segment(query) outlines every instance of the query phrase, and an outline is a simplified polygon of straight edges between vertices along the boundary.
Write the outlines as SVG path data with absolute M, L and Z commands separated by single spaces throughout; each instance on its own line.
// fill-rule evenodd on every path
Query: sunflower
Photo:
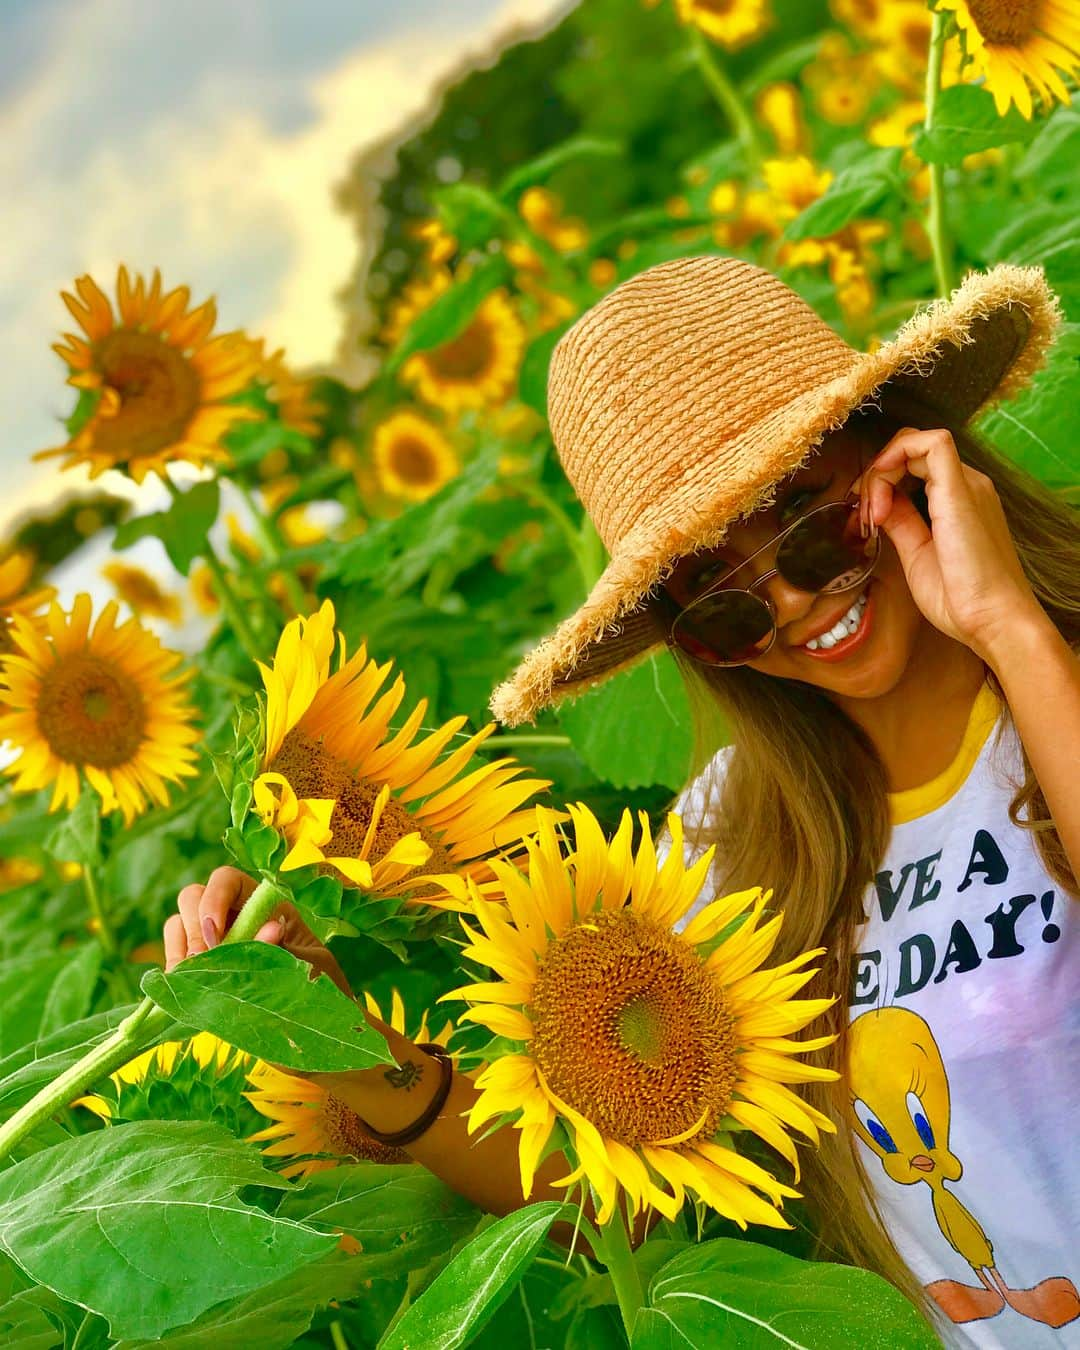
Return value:
M 77 1098 L 71 1105 L 85 1107 L 107 1123 L 149 1118 L 186 1119 L 221 1119 L 223 1115 L 234 1117 L 230 1123 L 249 1129 L 253 1112 L 243 1099 L 242 1086 L 253 1057 L 204 1030 L 186 1040 L 167 1041 L 141 1053 L 112 1073 L 104 1090 Z
M 208 616 L 217 613 L 220 609 L 220 600 L 214 586 L 213 576 L 210 569 L 206 564 L 200 563 L 193 568 L 189 578 L 189 587 L 192 599 L 200 613 Z
M 179 623 L 182 616 L 180 601 L 175 594 L 164 591 L 155 578 L 140 567 L 113 560 L 102 568 L 102 574 L 112 585 L 121 600 L 125 602 L 135 614 L 162 618 L 173 624 Z
M 261 1114 L 275 1123 L 247 1137 L 250 1142 L 275 1141 L 261 1151 L 265 1157 L 300 1159 L 281 1169 L 282 1176 L 304 1178 L 317 1171 L 329 1169 L 350 1158 L 386 1164 L 412 1161 L 407 1151 L 379 1143 L 364 1132 L 354 1111 L 327 1089 L 304 1078 L 293 1077 L 260 1060 L 253 1065 L 247 1077 L 255 1090 L 243 1094 Z M 437 1036 L 430 1036 L 426 1011 L 413 1040 L 446 1045 L 453 1025 L 448 1020 Z M 406 1032 L 404 1004 L 398 992 L 393 990 L 390 1025 L 403 1036 Z M 378 1018 L 385 1020 L 377 1001 L 369 994 L 365 994 L 366 1008 Z
M 799 1099 L 785 1084 L 835 1078 L 833 1071 L 798 1062 L 794 1055 L 828 1045 L 835 1037 L 789 1040 L 836 1000 L 791 998 L 817 972 L 803 968 L 822 948 L 769 971 L 758 969 L 775 944 L 782 916 L 760 922 L 771 893 L 758 888 L 714 899 L 677 934 L 672 926 L 688 912 L 707 874 L 713 850 L 686 870 L 679 816 L 668 816 L 673 848 L 659 871 L 646 815 L 636 856 L 632 852 L 633 823 L 628 810 L 609 845 L 586 806 L 569 806 L 575 833 L 574 851 L 564 859 L 550 814 L 538 808 L 539 833 L 528 840 L 529 876 L 502 861 L 492 862 L 506 904 L 484 899 L 470 886 L 479 932 L 462 920 L 469 940 L 463 954 L 492 969 L 497 980 L 464 986 L 444 996 L 473 1004 L 459 1020 L 473 1020 L 520 1047 L 493 1060 L 474 1081 L 481 1093 L 469 1116 L 470 1133 L 495 1116 L 515 1119 L 523 1194 L 528 1199 L 539 1160 L 548 1146 L 571 1152 L 578 1164 L 558 1185 L 588 1182 L 599 1198 L 599 1222 L 611 1218 L 621 1186 L 634 1213 L 650 1206 L 674 1218 L 688 1189 L 734 1222 L 789 1227 L 775 1208 L 795 1191 L 731 1149 L 726 1130 L 744 1128 L 757 1134 L 799 1170 L 789 1128 L 815 1140 L 832 1122 Z
M 189 289 L 183 285 L 163 296 L 158 268 L 148 292 L 143 277 L 137 273 L 133 287 L 125 266 L 120 264 L 117 283 L 119 322 L 106 296 L 88 274 L 75 280 L 79 300 L 64 291 L 61 297 L 89 340 L 66 333 L 67 346 L 55 343 L 53 348 L 72 370 L 68 384 L 99 394 L 95 409 L 79 431 L 64 445 L 35 454 L 34 459 L 66 454 L 65 468 L 86 463 L 92 479 L 111 467 L 123 469 L 139 484 L 152 471 L 164 476 L 166 464 L 183 459 L 200 467 L 229 459 L 219 442 L 237 422 L 259 417 L 254 409 L 225 402 L 249 383 L 259 369 L 249 341 L 240 331 L 209 337 L 217 318 L 214 298 L 188 312 Z
M 675 0 L 678 18 L 685 24 L 696 26 L 708 37 L 732 51 L 761 36 L 773 21 L 766 0 Z
M 80 794 L 80 769 L 102 798 L 105 810 L 120 809 L 127 825 L 146 807 L 147 797 L 167 806 L 166 779 L 176 782 L 195 773 L 193 709 L 182 688 L 195 673 L 172 674 L 182 657 L 166 649 L 133 618 L 117 627 L 117 602 L 108 602 L 91 630 L 92 602 L 86 593 L 78 595 L 68 615 L 53 601 L 42 633 L 30 619 L 16 614 L 12 620 L 13 653 L 0 659 L 0 678 L 7 707 L 0 715 L 0 740 L 9 740 L 21 752 L 5 772 L 14 777 L 15 791 L 30 791 L 55 785 L 49 810 L 74 806 Z
M 892 1 L 883 12 L 875 47 L 870 54 L 872 69 L 912 97 L 923 95 L 932 28 L 932 15 L 922 0 L 905 0 L 902 4 Z M 960 82 L 963 57 L 960 41 L 953 35 L 945 40 L 940 81 L 942 88 Z
M 281 831 L 290 846 L 282 871 L 313 864 L 329 868 L 349 884 L 380 895 L 402 895 L 423 885 L 425 902 L 443 901 L 445 874 L 461 872 L 489 882 L 485 854 L 518 842 L 526 828 L 535 828 L 535 808 L 518 809 L 550 781 L 517 777 L 523 770 L 510 758 L 494 760 L 460 777 L 476 751 L 496 727 L 492 722 L 435 763 L 468 719 L 457 716 L 413 745 L 426 717 L 427 701 L 422 699 L 391 737 L 387 728 L 406 695 L 402 676 L 373 703 L 392 666 L 368 660 L 364 645 L 348 660 L 342 635 L 338 670 L 330 673 L 335 644 L 333 604 L 326 599 L 317 613 L 292 620 L 283 631 L 271 669 L 259 663 L 266 691 L 265 738 L 260 773 L 254 784 L 255 807 L 263 822 Z
M 440 430 L 426 418 L 407 410 L 400 410 L 393 413 L 375 429 L 372 447 L 372 455 L 380 485 L 388 495 L 410 502 L 422 501 L 434 494 L 457 474 L 459 465 L 450 443 Z
M 29 616 L 56 597 L 55 587 L 48 586 L 30 590 L 28 586 L 34 570 L 34 558 L 30 553 L 17 550 L 0 563 L 0 656 L 14 650 L 9 632 L 9 621 L 15 614 Z M 0 690 L 0 707 L 5 702 Z
M 570 252 L 584 247 L 588 242 L 588 228 L 584 220 L 578 217 L 570 217 L 562 215 L 562 201 L 558 196 L 545 187 L 534 185 L 525 190 L 518 202 L 518 212 L 529 228 L 560 252 Z M 516 268 L 522 264 L 514 259 L 525 256 L 520 245 L 507 245 L 507 256 Z M 538 270 L 535 263 L 540 261 L 534 250 L 529 250 L 532 254 L 532 270 Z
M 453 278 L 450 269 L 444 266 L 435 266 L 421 276 L 412 278 L 404 284 L 399 293 L 389 305 L 380 336 L 381 341 L 388 346 L 393 346 L 400 340 L 416 318 L 423 312 L 451 286 Z
M 505 289 L 499 288 L 486 296 L 462 331 L 437 347 L 415 353 L 406 360 L 401 369 L 401 380 L 413 386 L 424 401 L 455 414 L 467 408 L 478 408 L 503 402 L 514 392 L 526 341 L 525 329 Z
M 1067 105 L 1071 101 L 1069 91 L 1058 72 L 1074 78 L 1080 68 L 1080 14 L 1073 0 L 937 0 L 933 8 L 953 12 L 969 57 L 994 98 L 998 114 L 1004 116 L 1013 102 L 1026 119 L 1032 118 L 1033 106 L 1028 80 L 1039 93 L 1047 110 L 1055 97 Z
M 253 355 L 258 363 L 255 378 L 266 386 L 266 397 L 274 405 L 280 421 L 309 437 L 317 436 L 321 430 L 321 417 L 327 413 L 326 406 L 312 398 L 313 380 L 298 379 L 285 364 L 285 351 L 282 347 L 269 356 L 265 351 L 265 338 L 250 340 Z

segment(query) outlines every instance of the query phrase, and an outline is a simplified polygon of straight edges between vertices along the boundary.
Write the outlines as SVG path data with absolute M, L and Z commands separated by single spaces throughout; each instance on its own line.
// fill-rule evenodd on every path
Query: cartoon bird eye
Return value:
M 920 1098 L 916 1093 L 908 1091 L 906 1098 L 906 1105 L 920 1139 L 926 1148 L 931 1149 L 935 1147 L 935 1137 Z
M 865 1102 L 855 1097 L 853 1104 L 853 1111 L 859 1122 L 884 1153 L 896 1153 L 900 1151 L 886 1128 L 874 1115 Z

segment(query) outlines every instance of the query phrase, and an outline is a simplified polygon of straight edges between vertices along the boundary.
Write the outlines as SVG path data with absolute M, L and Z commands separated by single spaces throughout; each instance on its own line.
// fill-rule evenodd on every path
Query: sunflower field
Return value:
M 834 1075 L 813 1063 L 828 1000 L 799 997 L 821 952 L 770 965 L 780 922 L 769 887 L 713 898 L 675 931 L 705 884 L 709 858 L 685 864 L 673 802 L 692 770 L 691 710 L 673 661 L 657 654 L 522 728 L 498 727 L 487 709 L 494 688 L 591 591 L 607 555 L 560 469 L 544 414 L 547 366 L 558 338 L 607 291 L 646 267 L 688 254 L 733 254 L 777 273 L 855 349 L 873 352 L 925 304 L 996 262 L 1042 265 L 1067 319 L 1051 359 L 1026 392 L 977 424 L 995 446 L 1070 499 L 1080 480 L 1080 237 L 1080 12 L 1070 0 L 585 0 L 540 38 L 508 46 L 494 65 L 461 77 L 379 177 L 360 163 L 340 192 L 342 209 L 380 224 L 349 298 L 341 373 L 304 378 L 257 334 L 219 330 L 215 301 L 187 280 L 118 259 L 115 276 L 79 276 L 62 297 L 73 322 L 54 347 L 73 394 L 57 446 L 20 448 L 65 469 L 88 466 L 94 492 L 13 532 L 0 554 L 0 1341 L 25 1349 L 411 1347 L 934 1346 L 937 1337 L 899 1291 L 869 1272 L 820 1258 L 799 1190 L 800 1161 L 834 1126 L 800 1097 L 799 1084 Z M 402 1128 L 435 1095 L 458 1105 L 414 1148 L 371 1126 L 347 1099 L 350 1073 L 384 1078 L 408 1097 Z M 238 869 L 231 923 L 169 966 L 165 925 L 221 867 Z M 92 538 L 108 540 L 110 602 L 59 606 L 49 572 Z M 518 1202 L 476 1204 L 452 1185 L 470 1148 L 493 1179 L 503 1164 Z M 109 487 L 121 477 L 162 487 L 162 510 L 137 512 Z M 157 539 L 172 587 L 127 560 L 126 549 Z M 169 638 L 190 613 L 206 633 L 193 650 Z M 421 1065 L 391 1053 L 403 1035 L 423 1046 Z

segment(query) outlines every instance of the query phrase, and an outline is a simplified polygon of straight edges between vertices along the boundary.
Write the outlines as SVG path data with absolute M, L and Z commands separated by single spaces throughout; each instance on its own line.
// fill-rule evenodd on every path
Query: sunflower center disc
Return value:
M 399 479 L 410 485 L 425 486 L 437 477 L 437 466 L 430 447 L 416 437 L 404 436 L 394 440 L 392 451 L 392 470 Z
M 129 763 L 135 756 L 145 736 L 146 711 L 142 695 L 136 683 L 114 665 L 90 653 L 63 656 L 43 675 L 37 703 L 37 717 L 40 731 L 57 757 L 66 762 L 108 768 Z
M 359 858 L 371 822 L 374 806 L 382 785 L 356 776 L 348 764 L 329 753 L 323 744 L 294 727 L 286 736 L 278 753 L 269 767 L 272 772 L 282 773 L 298 798 L 333 799 L 336 803 L 330 819 L 332 839 L 323 849 L 325 853 L 343 857 Z M 386 855 L 401 838 L 417 831 L 433 851 L 423 870 L 443 872 L 453 870 L 454 865 L 437 838 L 391 796 L 380 815 L 367 858 L 373 864 Z
M 1035 34 L 1035 0 L 968 0 L 969 12 L 985 42 L 1009 45 L 1021 45 Z
M 199 377 L 191 362 L 178 350 L 158 335 L 120 328 L 102 338 L 95 346 L 96 363 L 104 376 L 104 384 L 116 390 L 122 401 L 115 417 L 98 419 L 94 432 L 95 448 L 103 449 L 121 462 L 154 453 L 181 440 L 202 398 Z
M 339 1156 L 350 1156 L 383 1164 L 411 1162 L 410 1156 L 402 1149 L 382 1144 L 367 1135 L 361 1128 L 356 1113 L 334 1094 L 328 1092 L 323 1108 L 323 1112 L 328 1150 Z
M 488 369 L 492 355 L 492 340 L 489 327 L 485 319 L 477 317 L 455 338 L 424 354 L 431 365 L 444 377 L 459 380 L 469 380 L 478 377 Z
M 652 921 L 625 910 L 594 916 L 551 944 L 541 961 L 530 1010 L 535 1029 L 531 1047 L 536 1060 L 553 1091 L 609 1137 L 630 1146 L 661 1141 L 687 1132 L 705 1115 L 698 1137 L 710 1137 L 725 1112 L 736 1078 L 735 1025 L 721 992 L 690 945 Z

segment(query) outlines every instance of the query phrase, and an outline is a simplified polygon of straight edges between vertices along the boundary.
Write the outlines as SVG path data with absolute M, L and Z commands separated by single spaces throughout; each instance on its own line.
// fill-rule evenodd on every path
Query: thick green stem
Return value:
M 0 1126 L 0 1158 L 7 1156 L 24 1137 L 100 1079 L 119 1068 L 141 1051 L 166 1038 L 169 1030 L 177 1025 L 172 1017 L 146 996 L 109 1036 L 42 1089 Z M 264 879 L 256 888 L 224 938 L 223 943 L 251 940 L 281 902 L 283 894 L 273 882 Z
M 132 973 L 126 964 L 99 892 L 94 867 L 88 864 L 83 866 L 83 881 L 94 932 L 102 948 L 113 963 L 113 968 L 122 984 L 128 997 L 136 997 L 138 992 L 133 980 Z
M 251 491 L 242 484 L 235 483 L 246 503 L 252 516 L 256 534 L 262 547 L 282 576 L 287 595 L 295 613 L 301 615 L 306 613 L 307 605 L 302 585 L 294 571 L 281 561 L 285 542 L 276 524 L 262 509 Z
M 737 138 L 742 145 L 747 161 L 747 167 L 751 175 L 761 163 L 763 152 L 753 120 L 741 96 L 721 64 L 716 58 L 713 48 L 700 29 L 691 25 L 690 34 L 694 55 L 705 81 L 727 117 Z
M 955 286 L 951 245 L 948 236 L 945 216 L 944 165 L 937 163 L 929 163 L 930 184 L 929 205 L 926 227 L 931 244 L 938 295 L 944 297 L 949 297 Z M 946 10 L 934 12 L 928 59 L 925 92 L 925 129 L 928 135 L 933 129 L 939 91 L 944 50 L 950 15 Z
M 600 1249 L 597 1254 L 606 1266 L 612 1280 L 628 1341 L 632 1339 L 634 1321 L 644 1301 L 640 1276 L 631 1251 L 627 1230 L 621 1210 L 617 1208 L 610 1221 L 597 1232 Z
M 331 1337 L 335 1350 L 350 1350 L 348 1342 L 344 1334 L 342 1326 L 339 1320 L 335 1319 L 329 1323 L 329 1329 Z

